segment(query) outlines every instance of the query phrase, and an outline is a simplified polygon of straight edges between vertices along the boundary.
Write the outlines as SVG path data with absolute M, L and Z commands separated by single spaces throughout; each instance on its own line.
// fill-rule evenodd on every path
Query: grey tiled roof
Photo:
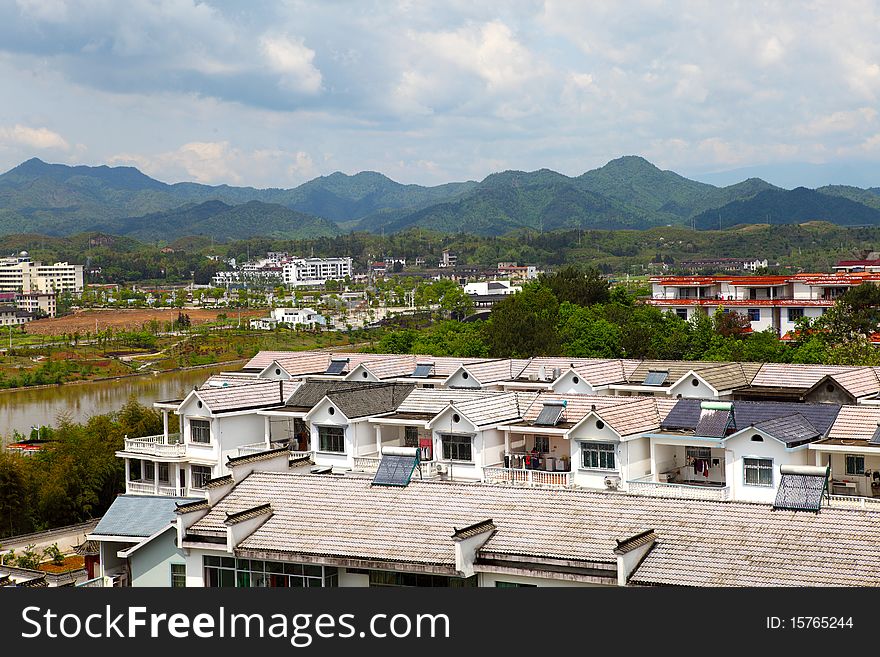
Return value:
M 757 423 L 754 426 L 790 446 L 794 446 L 818 439 L 821 435 L 812 424 L 800 414 L 794 414 Z
M 148 537 L 169 524 L 176 519 L 177 504 L 197 501 L 190 498 L 182 498 L 161 496 L 119 495 L 90 534 L 97 536 L 115 536 Z
M 805 403 L 733 401 L 733 415 L 734 429 L 738 431 L 750 426 L 776 419 L 799 414 L 822 436 L 826 435 L 833 423 L 841 407 L 839 404 L 822 403 L 814 404 Z M 701 399 L 680 399 L 661 423 L 661 429 L 669 431 L 693 431 L 700 419 L 701 411 Z
M 242 481 L 203 518 L 193 525 L 193 530 L 224 530 L 226 515 L 270 502 L 274 514 L 238 546 L 240 550 L 278 554 L 357 559 L 424 564 L 454 569 L 454 530 L 491 519 L 497 530 L 477 554 L 558 559 L 584 563 L 615 563 L 618 540 L 654 528 L 658 541 L 631 578 L 635 583 L 695 586 L 880 586 L 880 512 L 824 508 L 817 514 L 773 509 L 771 505 L 749 503 L 675 499 L 569 489 L 557 490 L 414 480 L 406 487 L 371 487 L 368 479 L 257 472 Z
M 414 389 L 416 384 L 396 383 L 373 383 L 357 388 L 343 390 L 339 389 L 334 389 L 328 392 L 327 396 L 330 400 L 346 417 L 350 419 L 392 412 L 397 409 Z

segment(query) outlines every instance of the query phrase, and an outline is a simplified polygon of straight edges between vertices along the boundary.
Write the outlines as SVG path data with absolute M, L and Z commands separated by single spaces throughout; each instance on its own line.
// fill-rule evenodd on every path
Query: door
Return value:
M 179 468 L 179 489 L 181 494 L 185 494 L 186 488 L 186 470 L 183 468 Z

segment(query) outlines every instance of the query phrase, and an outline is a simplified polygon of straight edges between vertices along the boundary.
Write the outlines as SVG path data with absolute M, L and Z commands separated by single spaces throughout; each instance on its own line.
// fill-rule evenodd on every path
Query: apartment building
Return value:
M 5 305 L 0 307 L 0 326 L 16 326 L 24 324 L 30 321 L 34 318 L 32 314 L 26 311 L 20 310 L 17 306 Z
M 646 303 L 674 312 L 683 319 L 690 320 L 696 312 L 714 313 L 718 307 L 748 316 L 752 331 L 772 329 L 779 337 L 795 330 L 797 321 L 802 317 L 817 318 L 834 305 L 835 300 L 849 289 L 866 282 L 880 283 L 880 274 L 857 272 L 828 274 L 820 273 L 799 274 L 788 276 L 667 276 L 651 278 L 652 296 Z
M 324 285 L 329 280 L 342 280 L 352 275 L 352 257 L 342 258 L 294 258 L 284 263 L 282 269 L 282 276 L 284 284 L 289 287 L 312 286 Z
M 0 292 L 36 293 L 51 294 L 63 292 L 80 293 L 83 289 L 83 265 L 70 264 L 66 262 L 57 262 L 53 264 L 46 264 L 36 261 L 32 261 L 27 251 L 22 251 L 18 256 L 0 259 Z

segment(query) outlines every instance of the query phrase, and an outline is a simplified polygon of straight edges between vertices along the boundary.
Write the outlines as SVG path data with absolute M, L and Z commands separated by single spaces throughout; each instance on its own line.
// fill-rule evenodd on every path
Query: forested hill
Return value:
M 820 220 L 839 225 L 880 225 L 880 188 L 829 186 L 814 190 L 783 190 L 755 177 L 723 188 L 705 184 L 659 168 L 639 156 L 626 156 L 572 178 L 545 168 L 534 172 L 506 171 L 490 175 L 482 180 L 451 183 L 432 187 L 400 184 L 377 172 L 326 175 L 289 189 L 265 189 L 185 183 L 165 184 L 131 167 L 50 165 L 34 157 L 0 176 L 0 235 L 27 232 L 62 236 L 93 230 L 151 240 L 169 240 L 190 235 L 209 235 L 218 241 L 256 236 L 298 239 L 362 230 L 387 234 L 415 228 L 491 236 L 522 229 L 549 231 L 564 229 L 641 229 L 671 225 L 705 229 L 729 226 L 758 223 L 786 224 Z

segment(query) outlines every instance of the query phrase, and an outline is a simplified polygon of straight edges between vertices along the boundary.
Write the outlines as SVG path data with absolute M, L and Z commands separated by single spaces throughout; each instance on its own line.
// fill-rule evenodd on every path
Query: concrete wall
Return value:
M 552 384 L 552 391 L 559 394 L 570 394 L 574 393 L 591 395 L 596 394 L 602 394 L 607 391 L 596 392 L 592 386 L 580 376 L 573 372 L 569 371 L 564 374 Z
M 452 375 L 446 385 L 447 387 L 466 388 L 480 388 L 481 386 L 479 382 L 467 372 L 460 370 Z
M 592 415 L 587 417 L 584 421 L 569 434 L 571 441 L 570 450 L 571 465 L 575 484 L 584 487 L 599 489 L 605 489 L 604 480 L 606 476 L 617 476 L 623 478 L 620 465 L 625 461 L 619 435 L 609 427 L 598 416 Z M 615 469 L 611 470 L 582 468 L 582 448 L 585 443 L 607 443 L 615 445 Z
M 171 587 L 171 564 L 186 564 L 186 559 L 182 550 L 177 549 L 175 545 L 176 535 L 174 528 L 170 528 L 169 530 L 132 554 L 129 559 L 131 567 L 132 580 L 131 585 L 137 587 Z
M 670 388 L 670 396 L 674 398 L 680 396 L 684 398 L 714 399 L 718 398 L 718 394 L 697 376 L 690 374 L 681 381 Z
M 774 503 L 780 479 L 780 466 L 785 464 L 814 465 L 814 456 L 806 447 L 787 449 L 782 443 L 756 430 L 746 432 L 727 441 L 727 460 L 728 484 L 731 488 L 732 496 L 734 500 L 767 503 Z M 748 485 L 744 483 L 743 458 L 769 458 L 773 460 L 773 487 Z M 754 434 L 763 437 L 763 443 L 750 440 Z

